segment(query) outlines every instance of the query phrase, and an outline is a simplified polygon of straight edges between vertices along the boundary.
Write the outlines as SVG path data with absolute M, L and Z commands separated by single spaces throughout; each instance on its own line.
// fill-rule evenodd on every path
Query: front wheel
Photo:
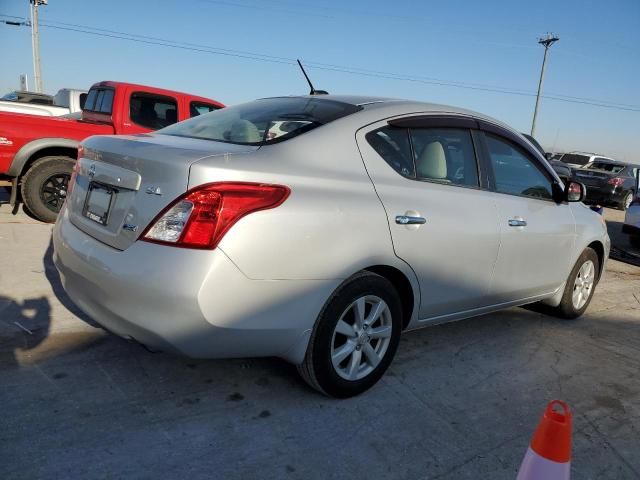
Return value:
M 560 305 L 555 308 L 555 312 L 562 318 L 572 319 L 581 316 L 587 308 L 592 298 L 599 276 L 599 261 L 596 252 L 590 248 L 586 248 L 579 258 L 572 270 L 567 280 L 563 296 Z
M 398 346 L 402 326 L 400 298 L 394 286 L 385 278 L 371 272 L 362 272 L 344 282 L 329 299 L 320 314 L 313 331 L 304 361 L 298 368 L 299 373 L 308 384 L 325 395 L 340 398 L 345 398 L 357 395 L 372 387 L 382 376 L 392 361 Z

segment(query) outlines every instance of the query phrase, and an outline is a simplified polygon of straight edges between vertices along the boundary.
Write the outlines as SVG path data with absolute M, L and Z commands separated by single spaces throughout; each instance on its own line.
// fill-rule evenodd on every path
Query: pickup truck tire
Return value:
M 64 202 L 75 159 L 64 156 L 47 156 L 39 159 L 29 168 L 22 180 L 22 198 L 29 211 L 39 220 L 49 223 L 54 223 Z

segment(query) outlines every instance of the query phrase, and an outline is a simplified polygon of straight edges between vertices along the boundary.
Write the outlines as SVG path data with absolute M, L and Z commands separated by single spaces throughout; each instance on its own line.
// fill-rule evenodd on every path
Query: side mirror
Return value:
M 586 196 L 586 188 L 584 184 L 578 182 L 570 181 L 565 185 L 564 196 L 564 200 L 567 202 L 580 202 L 584 200 Z

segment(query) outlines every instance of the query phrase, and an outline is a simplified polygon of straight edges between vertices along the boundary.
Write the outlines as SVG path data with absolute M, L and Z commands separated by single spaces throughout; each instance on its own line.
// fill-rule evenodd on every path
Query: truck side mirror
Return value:
M 586 196 L 586 186 L 580 182 L 569 181 L 565 187 L 564 196 L 565 201 L 570 202 L 580 202 L 584 200 Z

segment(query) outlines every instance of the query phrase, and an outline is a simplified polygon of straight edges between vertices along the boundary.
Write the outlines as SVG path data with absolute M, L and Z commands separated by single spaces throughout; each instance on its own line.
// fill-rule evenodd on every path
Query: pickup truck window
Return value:
M 190 104 L 190 117 L 195 117 L 199 115 L 205 114 L 218 109 L 221 108 L 215 105 L 192 101 Z
M 111 114 L 114 94 L 114 90 L 111 88 L 92 88 L 88 93 L 85 102 L 83 110 L 101 113 Z
M 178 119 L 177 110 L 177 103 L 175 99 L 171 97 L 162 96 L 140 92 L 136 92 L 131 95 L 130 104 L 130 117 L 132 121 L 141 126 L 155 130 L 176 123 Z

